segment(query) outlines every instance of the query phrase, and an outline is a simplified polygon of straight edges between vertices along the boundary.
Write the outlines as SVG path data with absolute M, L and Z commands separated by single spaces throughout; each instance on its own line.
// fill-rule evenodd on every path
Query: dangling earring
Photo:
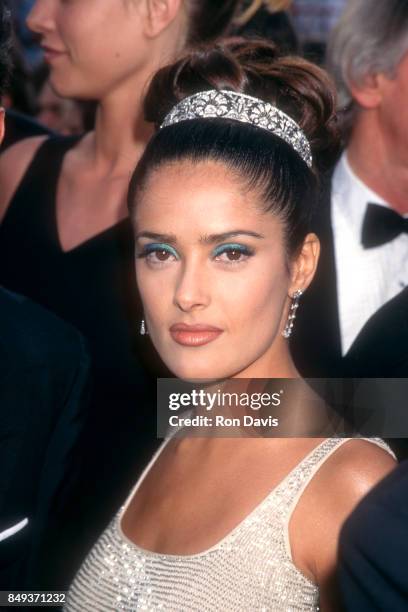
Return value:
M 141 320 L 140 329 L 140 335 L 148 335 L 148 331 L 146 326 L 145 321 L 144 319 Z
M 303 291 L 299 289 L 300 290 L 296 290 L 292 297 L 292 305 L 291 303 L 290 311 L 286 325 L 282 333 L 283 336 L 288 339 L 292 334 L 293 329 L 294 325 L 294 320 L 296 319 L 297 311 L 299 304 L 300 297 L 303 295 Z

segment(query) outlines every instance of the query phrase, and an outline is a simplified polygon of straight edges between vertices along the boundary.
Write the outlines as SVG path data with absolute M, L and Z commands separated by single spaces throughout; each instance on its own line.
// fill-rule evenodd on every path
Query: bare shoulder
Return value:
M 362 439 L 347 440 L 329 456 L 309 483 L 293 513 L 290 528 L 290 537 L 292 544 L 292 551 L 295 564 L 320 585 L 322 601 L 330 601 L 335 589 L 333 585 L 337 556 L 338 539 L 342 525 L 362 498 L 381 480 L 396 467 L 396 461 L 388 451 L 374 442 Z
M 344 521 L 363 497 L 381 480 L 396 467 L 396 461 L 388 451 L 374 442 L 362 439 L 352 439 L 342 444 L 324 463 L 310 484 L 309 490 L 305 494 L 305 504 L 310 504 L 315 507 L 319 522 L 325 529 L 325 533 L 338 533 Z
M 324 493 L 329 486 L 331 494 L 326 503 L 336 503 L 340 497 L 346 504 L 356 502 L 370 490 L 380 480 L 396 467 L 396 461 L 390 452 L 375 442 L 363 439 L 353 439 L 346 442 L 331 455 L 322 467 L 316 479 L 316 489 L 322 496 L 327 497 Z
M 10 202 L 30 163 L 39 147 L 49 136 L 37 136 L 22 140 L 9 148 L 0 156 L 0 221 L 2 220 Z

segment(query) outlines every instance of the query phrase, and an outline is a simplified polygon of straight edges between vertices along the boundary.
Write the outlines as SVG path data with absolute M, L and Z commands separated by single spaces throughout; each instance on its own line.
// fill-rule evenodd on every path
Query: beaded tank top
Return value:
M 314 611 L 319 609 L 319 589 L 293 564 L 289 540 L 289 520 L 301 495 L 313 476 L 328 457 L 348 439 L 331 438 L 324 441 L 309 453 L 260 504 L 217 544 L 201 553 L 189 555 L 161 554 L 143 549 L 128 539 L 121 530 L 121 519 L 145 476 L 166 443 L 158 450 L 125 503 L 86 558 L 68 593 L 65 612 L 152 611 L 160 610 L 175 612 L 277 612 Z M 381 440 L 368 440 L 391 452 Z

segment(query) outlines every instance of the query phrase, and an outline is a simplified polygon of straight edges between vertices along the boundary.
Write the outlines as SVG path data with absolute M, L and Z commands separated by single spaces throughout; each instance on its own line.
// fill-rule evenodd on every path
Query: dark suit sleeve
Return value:
M 0 542 L 0 587 L 7 590 L 40 589 L 39 575 L 47 576 L 54 563 L 48 544 L 52 542 L 57 546 L 67 499 L 79 468 L 78 439 L 86 417 L 89 359 L 83 338 L 75 329 L 30 301 L 0 289 L 0 531 L 28 519 L 26 526 L 19 533 Z
M 46 585 L 59 552 L 59 543 L 63 534 L 65 506 L 81 467 L 80 445 L 78 443 L 85 419 L 89 388 L 89 356 L 82 337 L 78 335 L 77 342 L 77 357 L 61 391 L 61 400 L 60 411 L 49 441 L 39 482 L 36 511 L 37 521 L 28 581 L 29 586 L 36 590 L 41 582 Z
M 376 610 L 402 612 L 408 611 L 408 462 L 404 462 L 389 476 L 384 480 L 363 500 L 345 523 L 340 538 L 339 576 L 346 610 L 352 612 L 372 612 Z

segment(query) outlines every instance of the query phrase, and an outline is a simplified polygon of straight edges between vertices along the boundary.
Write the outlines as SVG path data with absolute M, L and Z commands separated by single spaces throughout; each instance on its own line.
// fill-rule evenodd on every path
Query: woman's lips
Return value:
M 50 64 L 51 63 L 56 59 L 57 59 L 67 54 L 65 53 L 67 52 L 57 50 L 50 47 L 42 46 L 43 52 L 43 56 L 45 61 Z
M 223 330 L 209 325 L 197 325 L 175 324 L 170 329 L 170 334 L 174 341 L 181 345 L 185 346 L 196 347 L 205 345 L 213 341 L 223 333 Z

